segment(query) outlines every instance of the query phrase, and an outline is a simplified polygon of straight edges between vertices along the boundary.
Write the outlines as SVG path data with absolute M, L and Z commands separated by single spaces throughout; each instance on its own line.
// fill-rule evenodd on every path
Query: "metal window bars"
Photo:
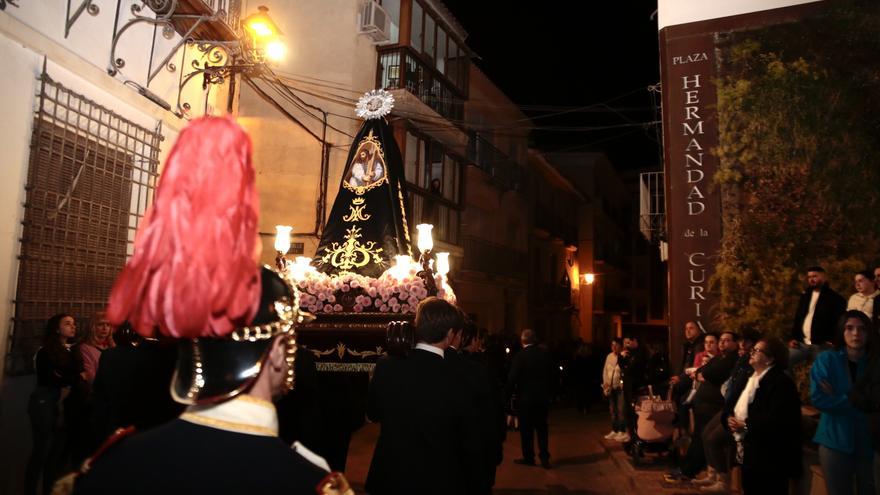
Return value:
M 44 72 L 40 78 L 40 87 L 35 114 L 27 179 L 17 287 L 11 336 L 7 344 L 6 372 L 13 376 L 33 370 L 32 359 L 41 342 L 46 320 L 55 313 L 68 312 L 75 317 L 83 335 L 93 314 L 104 309 L 115 277 L 133 251 L 135 231 L 152 197 L 156 185 L 161 124 L 154 131 L 138 125 L 54 81 Z

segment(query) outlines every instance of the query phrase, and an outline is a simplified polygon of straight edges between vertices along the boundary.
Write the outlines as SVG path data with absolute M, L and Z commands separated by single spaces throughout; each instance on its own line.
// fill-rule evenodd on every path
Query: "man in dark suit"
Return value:
M 837 321 L 846 309 L 846 302 L 843 297 L 833 290 L 826 281 L 826 272 L 821 266 L 814 266 L 807 269 L 807 287 L 800 298 L 795 315 L 788 343 L 790 356 L 789 361 L 789 366 L 793 366 L 802 361 L 815 358 L 823 346 L 830 345 Z
M 445 359 L 451 363 L 460 377 L 463 390 L 467 395 L 468 403 L 476 417 L 483 456 L 482 466 L 484 470 L 483 485 L 475 488 L 475 493 L 490 494 L 495 481 L 496 469 L 502 459 L 502 446 L 506 431 L 504 410 L 503 387 L 494 386 L 489 369 L 482 359 L 476 325 L 464 316 L 462 330 L 454 333 L 450 345 L 445 351 Z
M 548 351 L 537 345 L 533 329 L 524 329 L 521 334 L 522 350 L 514 357 L 507 383 L 507 396 L 510 397 L 515 392 L 517 396 L 517 410 L 519 418 L 523 457 L 513 462 L 526 465 L 535 465 L 534 454 L 534 435 L 537 434 L 540 461 L 543 468 L 549 468 L 548 431 L 547 419 L 552 385 L 552 360 Z
M 366 481 L 366 490 L 373 495 L 389 495 L 418 493 L 438 495 L 476 493 L 485 486 L 479 427 L 473 410 L 468 403 L 468 394 L 462 391 L 465 382 L 457 367 L 443 357 L 456 330 L 461 328 L 461 312 L 444 300 L 432 297 L 419 303 L 415 321 L 417 346 L 404 358 L 389 357 L 377 363 L 369 389 L 367 413 L 370 420 L 380 423 L 381 428 Z

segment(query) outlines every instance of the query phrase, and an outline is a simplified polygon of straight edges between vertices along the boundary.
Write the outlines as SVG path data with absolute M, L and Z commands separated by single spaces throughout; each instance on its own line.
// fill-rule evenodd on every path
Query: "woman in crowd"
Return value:
M 819 457 L 829 495 L 851 495 L 855 486 L 859 495 L 873 494 L 874 490 L 872 464 L 873 456 L 866 415 L 851 404 L 848 395 L 858 379 L 864 375 L 867 363 L 867 346 L 871 325 L 869 318 L 860 310 L 848 310 L 839 321 L 836 336 L 837 341 L 834 349 L 824 352 L 818 356 L 811 369 L 811 401 L 822 413 L 814 441 L 819 444 Z
M 873 324 L 869 329 L 869 361 L 866 371 L 859 379 L 851 391 L 849 397 L 852 404 L 866 414 L 874 450 L 873 475 L 875 482 L 875 490 L 880 486 L 877 482 L 880 478 L 880 345 L 877 345 L 878 341 L 877 326 Z
M 878 304 L 880 301 L 877 296 L 880 295 L 876 288 L 873 273 L 869 270 L 863 270 L 855 275 L 854 280 L 856 292 L 850 296 L 847 306 L 847 310 L 858 310 L 864 313 L 871 319 L 877 319 Z
M 42 476 L 42 495 L 48 495 L 55 480 L 65 466 L 66 437 L 62 411 L 63 404 L 78 376 L 77 364 L 72 351 L 73 340 L 76 334 L 76 324 L 73 316 L 65 312 L 52 316 L 47 322 L 43 345 L 37 352 L 35 358 L 36 377 L 37 383 L 28 403 L 28 413 L 31 423 L 33 443 L 33 449 L 26 468 L 26 495 L 37 495 L 39 481 Z
M 758 341 L 751 350 L 749 363 L 754 371 L 747 381 L 741 383 L 733 394 L 739 396 L 732 409 L 726 408 L 722 414 L 722 422 L 733 432 L 736 443 L 737 460 L 742 463 L 742 481 L 744 494 L 788 494 L 789 479 L 799 476 L 801 469 L 801 421 L 800 400 L 794 383 L 785 372 L 788 362 L 788 349 L 781 340 L 774 338 L 765 338 Z
M 115 344 L 112 333 L 113 328 L 106 316 L 106 312 L 102 312 L 95 313 L 88 333 L 84 341 L 78 347 L 82 368 L 82 378 L 90 385 L 93 383 L 97 372 L 100 357 L 104 350 L 115 346 Z
M 112 335 L 113 328 L 108 320 L 105 312 L 96 312 L 93 317 L 88 331 L 83 341 L 76 345 L 73 349 L 73 354 L 77 364 L 78 376 L 71 390 L 70 396 L 67 402 L 65 411 L 68 428 L 68 438 L 73 466 L 77 466 L 99 446 L 96 432 L 97 426 L 92 424 L 90 420 L 92 413 L 92 388 L 98 369 L 99 361 L 103 351 L 115 346 Z

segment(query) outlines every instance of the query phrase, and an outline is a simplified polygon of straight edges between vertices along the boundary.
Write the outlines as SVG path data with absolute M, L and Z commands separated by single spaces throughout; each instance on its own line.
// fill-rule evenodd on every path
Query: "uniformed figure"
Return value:
M 139 334 L 150 337 L 161 335 L 180 339 L 178 356 L 170 393 L 175 400 L 189 406 L 178 419 L 144 432 L 117 434 L 83 465 L 75 482 L 75 494 L 278 494 L 351 493 L 342 475 L 329 474 L 324 461 L 299 445 L 292 449 L 278 438 L 278 419 L 272 401 L 294 386 L 293 366 L 296 353 L 295 326 L 305 316 L 298 314 L 294 288 L 280 275 L 258 265 L 260 242 L 257 232 L 258 201 L 255 191 L 250 139 L 232 119 L 208 117 L 194 121 L 181 134 L 168 159 L 152 205 L 137 235 L 134 254 L 120 275 L 111 293 L 108 314 L 115 325 L 128 320 Z

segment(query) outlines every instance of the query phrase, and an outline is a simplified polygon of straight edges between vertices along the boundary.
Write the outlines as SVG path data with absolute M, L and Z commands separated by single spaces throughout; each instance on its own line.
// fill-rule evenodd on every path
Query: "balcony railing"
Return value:
M 389 90 L 398 89 L 405 89 L 414 95 L 422 102 L 436 112 L 447 119 L 456 122 L 461 122 L 463 118 L 464 101 L 463 94 L 447 77 L 430 65 L 422 61 L 421 56 L 414 50 L 406 45 L 387 48 L 380 48 L 377 75 L 377 83 L 378 87 Z
M 506 246 L 496 244 L 474 237 L 463 237 L 464 258 L 461 269 L 485 273 L 489 275 L 504 277 L 526 281 L 528 265 L 526 253 L 515 251 Z
M 179 35 L 186 36 L 195 41 L 233 41 L 237 39 L 241 12 L 241 0 L 179 0 L 175 3 L 170 0 L 150 0 L 145 4 L 160 16 L 167 17 Z M 168 12 L 172 8 L 176 9 L 172 12 Z
M 523 171 L 518 163 L 499 150 L 487 140 L 478 134 L 474 133 L 469 141 L 468 159 L 479 168 L 488 174 L 503 188 L 523 192 L 525 183 Z

